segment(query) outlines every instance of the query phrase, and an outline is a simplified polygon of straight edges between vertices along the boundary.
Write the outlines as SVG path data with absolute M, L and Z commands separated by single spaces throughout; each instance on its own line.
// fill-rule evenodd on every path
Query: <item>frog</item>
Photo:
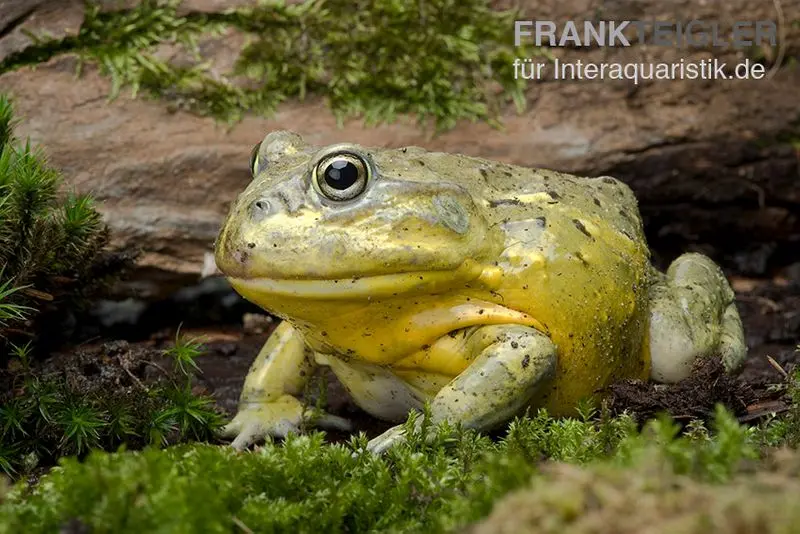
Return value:
M 553 417 L 574 416 L 584 401 L 599 398 L 615 382 L 629 378 L 671 384 L 687 378 L 698 361 L 719 356 L 727 372 L 738 370 L 746 356 L 745 334 L 730 283 L 717 263 L 696 251 L 680 255 L 664 270 L 654 268 L 637 199 L 629 186 L 612 176 L 581 177 L 553 170 L 525 167 L 478 157 L 427 150 L 421 147 L 379 148 L 350 143 L 315 146 L 296 133 L 280 129 L 269 133 L 254 147 L 250 159 L 251 182 L 232 203 L 215 244 L 215 264 L 237 293 L 281 320 L 256 357 L 244 382 L 237 413 L 223 429 L 234 448 L 244 449 L 260 441 L 296 434 L 310 421 L 320 429 L 352 430 L 349 419 L 322 411 L 312 412 L 299 398 L 315 370 L 327 365 L 359 408 L 392 426 L 367 442 L 367 449 L 379 455 L 407 439 L 408 419 L 423 411 L 432 424 L 448 423 L 480 432 L 495 429 L 518 415 L 543 409 Z

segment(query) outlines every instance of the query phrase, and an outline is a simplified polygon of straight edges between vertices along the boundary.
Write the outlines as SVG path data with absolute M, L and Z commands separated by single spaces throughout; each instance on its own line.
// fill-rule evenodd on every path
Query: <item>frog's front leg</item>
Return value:
M 440 390 L 430 402 L 431 422 L 435 424 L 444 421 L 459 423 L 464 427 L 480 430 L 487 430 L 511 418 L 530 402 L 534 395 L 555 376 L 557 357 L 556 347 L 546 335 L 530 327 L 518 325 L 495 325 L 477 328 L 463 346 L 471 363 L 468 368 Z M 403 425 L 397 425 L 370 441 L 367 449 L 376 453 L 381 453 L 404 439 Z
M 234 438 L 231 446 L 241 450 L 254 442 L 269 436 L 284 437 L 290 432 L 298 432 L 301 420 L 310 413 L 296 396 L 301 393 L 315 367 L 313 352 L 307 348 L 301 335 L 288 322 L 282 321 L 270 336 L 253 363 L 245 380 L 236 416 L 223 430 L 223 436 Z M 324 413 L 316 422 L 319 426 L 348 430 L 350 425 L 345 419 Z

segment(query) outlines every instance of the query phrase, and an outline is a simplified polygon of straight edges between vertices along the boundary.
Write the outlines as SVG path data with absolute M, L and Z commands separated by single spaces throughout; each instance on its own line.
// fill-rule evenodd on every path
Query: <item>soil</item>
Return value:
M 719 359 L 712 358 L 701 363 L 691 378 L 672 386 L 633 381 L 622 382 L 609 387 L 609 407 L 616 413 L 627 410 L 641 421 L 660 412 L 667 412 L 681 422 L 694 418 L 707 419 L 713 412 L 716 403 L 723 403 L 744 421 L 753 421 L 770 413 L 783 411 L 786 405 L 770 386 L 785 380 L 781 370 L 789 371 L 800 362 L 800 354 L 796 350 L 800 334 L 800 279 L 782 276 L 769 280 L 744 279 L 733 276 L 731 280 L 737 291 L 737 303 L 744 322 L 750 353 L 740 373 L 734 376 L 725 374 Z M 194 309 L 185 309 L 186 315 L 159 315 L 161 320 L 148 319 L 137 328 L 111 329 L 115 334 L 126 333 L 131 341 L 92 341 L 71 348 L 44 363 L 44 370 L 62 372 L 73 380 L 83 380 L 113 388 L 136 388 L 136 382 L 147 384 L 159 379 L 162 373 L 159 369 L 170 365 L 161 352 L 173 343 L 178 325 L 165 326 L 168 317 L 191 317 L 190 321 L 181 326 L 181 333 L 204 340 L 207 351 L 197 359 L 201 371 L 197 379 L 197 391 L 213 394 L 221 411 L 231 416 L 235 413 L 239 394 L 250 364 L 277 323 L 270 317 L 256 313 L 234 294 L 223 295 L 218 286 L 214 295 L 229 303 L 225 311 L 217 307 L 204 317 Z M 351 419 L 356 429 L 372 437 L 386 430 L 390 424 L 371 417 L 354 405 L 341 385 L 327 368 L 321 368 L 306 390 L 307 402 L 316 403 L 323 382 L 328 412 Z M 330 431 L 327 437 L 334 441 L 348 438 L 349 434 Z M 209 316 L 228 323 L 209 327 Z M 155 306 L 157 310 L 172 309 L 173 305 L 161 303 Z M 244 312 L 237 323 L 230 321 L 233 315 Z M 159 328 L 143 336 L 149 326 Z M 208 302 L 206 295 L 197 299 L 199 303 Z

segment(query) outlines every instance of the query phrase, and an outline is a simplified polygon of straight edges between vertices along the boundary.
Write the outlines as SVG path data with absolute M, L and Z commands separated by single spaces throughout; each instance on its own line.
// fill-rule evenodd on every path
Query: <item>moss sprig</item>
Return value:
M 0 275 L 0 361 L 6 360 L 8 345 L 3 340 L 14 334 L 33 336 L 37 329 L 35 320 L 38 313 L 80 308 L 88 297 L 115 279 L 127 263 L 112 261 L 118 253 L 108 250 L 109 232 L 90 196 L 67 191 L 62 193 L 62 176 L 49 165 L 43 151 L 28 141 L 21 143 L 13 135 L 14 118 L 12 102 L 6 94 L 0 94 L 0 165 Z
M 223 420 L 210 396 L 194 391 L 192 383 L 199 368 L 185 362 L 202 354 L 204 348 L 195 340 L 177 336 L 174 345 L 164 351 L 167 356 L 182 354 L 183 367 L 176 364 L 173 372 L 164 368 L 165 374 L 147 386 L 136 379 L 133 386 L 110 389 L 109 384 L 98 380 L 77 381 L 73 375 L 42 371 L 29 365 L 27 354 L 29 345 L 16 346 L 17 364 L 4 374 L 2 384 L 8 389 L 0 397 L 0 470 L 16 477 L 35 467 L 44 468 L 52 465 L 65 456 L 83 457 L 92 450 L 117 450 L 121 445 L 134 450 L 148 445 L 165 446 L 188 441 L 214 441 Z
M 303 3 L 261 2 L 220 13 L 179 13 L 180 0 L 142 0 L 129 10 L 109 11 L 90 1 L 78 35 L 59 40 L 45 39 L 0 63 L 0 73 L 64 53 L 75 53 L 79 59 L 79 70 L 86 64 L 96 65 L 111 81 L 110 97 L 116 97 L 123 88 L 164 100 L 174 109 L 186 109 L 230 123 L 239 120 L 247 113 L 269 116 L 287 99 L 324 98 L 340 124 L 348 118 L 359 118 L 369 125 L 394 121 L 406 115 L 439 131 L 452 128 L 459 120 L 486 121 L 498 127 L 500 112 L 512 102 L 520 112 L 525 107 L 524 82 L 513 77 L 513 58 L 544 52 L 511 46 L 516 11 L 498 11 L 485 0 L 431 0 L 408 2 L 393 0 L 309 0 Z M 198 42 L 208 43 L 225 32 L 240 32 L 248 38 L 230 72 L 218 72 L 200 56 Z M 179 61 L 165 59 L 164 46 L 178 50 Z

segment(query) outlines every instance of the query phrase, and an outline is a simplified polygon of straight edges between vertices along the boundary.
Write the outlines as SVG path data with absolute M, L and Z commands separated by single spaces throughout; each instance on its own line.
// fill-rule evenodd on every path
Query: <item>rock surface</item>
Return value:
M 292 129 L 318 145 L 344 141 L 392 147 L 412 145 L 588 175 L 615 174 L 636 190 L 658 259 L 668 259 L 688 247 L 708 252 L 730 269 L 751 274 L 765 274 L 769 269 L 799 261 L 800 233 L 800 69 L 789 60 L 766 80 L 676 80 L 633 82 L 616 80 L 554 80 L 552 76 L 529 83 L 527 112 L 519 116 L 511 109 L 503 116 L 504 130 L 467 122 L 434 138 L 409 121 L 369 129 L 353 119 L 340 128 L 322 100 L 285 103 L 272 118 L 248 117 L 230 129 L 209 119 L 170 109 L 165 102 L 122 95 L 112 102 L 107 99 L 112 84 L 91 66 L 75 79 L 76 58 L 64 54 L 34 68 L 26 67 L 0 75 L 0 91 L 11 91 L 21 122 L 17 133 L 43 146 L 52 164 L 62 171 L 71 187 L 95 194 L 119 245 L 142 248 L 141 268 L 163 272 L 153 287 L 136 286 L 140 296 L 154 295 L 202 272 L 228 204 L 249 182 L 247 167 L 250 148 L 272 129 Z M 631 0 L 601 2 L 551 1 L 528 6 L 526 19 L 634 18 L 689 19 L 750 20 L 775 19 L 772 2 L 682 0 L 665 9 L 661 3 Z M 564 60 L 643 62 L 711 58 L 709 52 L 637 45 L 629 48 L 553 49 L 554 55 Z M 798 55 L 800 29 L 789 30 L 784 50 L 761 50 L 766 59 Z M 232 65 L 232 49 L 223 35 L 208 52 L 218 63 Z M 243 2 L 196 0 L 194 10 L 224 9 Z M 786 21 L 800 20 L 800 0 L 781 3 Z M 25 20 L 35 21 L 36 9 L 53 9 L 53 2 L 28 2 L 32 10 Z M 733 62 L 749 58 L 748 54 L 714 51 L 719 58 Z M 15 31 L 7 26 L 0 39 L 0 50 Z

